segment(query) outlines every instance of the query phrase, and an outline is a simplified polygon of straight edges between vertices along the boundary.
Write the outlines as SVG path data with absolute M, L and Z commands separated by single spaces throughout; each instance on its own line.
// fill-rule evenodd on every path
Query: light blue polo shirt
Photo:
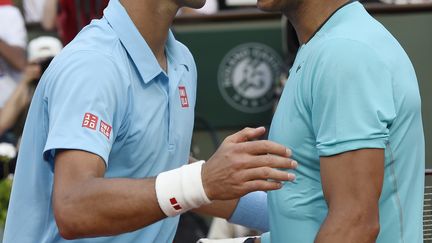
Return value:
M 170 31 L 166 47 L 166 52 L 168 59 L 168 76 L 161 68 L 152 52 L 138 31 L 122 6 L 117 0 L 111 0 L 102 19 L 94 21 L 79 34 L 77 38 L 56 57 L 43 77 L 34 96 L 26 124 L 19 155 L 5 231 L 4 243 L 41 243 L 66 242 L 60 235 L 54 218 L 51 202 L 52 198 L 54 153 L 58 149 L 74 149 L 87 151 L 98 155 L 103 158 L 107 166 L 105 177 L 142 178 L 153 177 L 164 171 L 179 167 L 188 162 L 193 126 L 197 76 L 195 63 L 187 48 L 175 40 Z M 162 220 L 140 230 L 112 237 L 105 237 L 77 240 L 68 242 L 115 242 L 119 243 L 132 242 L 172 242 L 178 222 L 178 216 Z
M 294 159 L 300 163 L 296 172 L 297 178 L 294 183 L 286 183 L 281 190 L 270 192 L 268 198 L 270 214 L 270 237 L 272 243 L 312 243 L 329 211 L 323 195 L 320 174 L 320 156 L 330 156 L 349 151 L 365 148 L 385 148 L 385 170 L 383 188 L 379 204 L 380 232 L 376 243 L 423 243 L 422 230 L 422 215 L 425 161 L 424 155 L 425 151 L 421 114 L 421 104 L 416 76 L 412 65 L 406 53 L 390 33 L 367 13 L 361 3 L 353 2 L 338 10 L 323 26 L 312 39 L 300 48 L 271 125 L 269 139 L 280 143 L 292 149 Z M 264 243 L 270 240 L 264 239 Z

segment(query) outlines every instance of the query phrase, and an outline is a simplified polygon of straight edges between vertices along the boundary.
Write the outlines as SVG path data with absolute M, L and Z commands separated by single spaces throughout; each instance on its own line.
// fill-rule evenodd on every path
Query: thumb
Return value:
M 227 141 L 235 143 L 239 143 L 248 141 L 252 140 L 257 139 L 263 135 L 264 135 L 265 131 L 266 131 L 265 127 L 260 127 L 256 128 L 245 128 L 238 132 L 228 137 L 227 136 Z

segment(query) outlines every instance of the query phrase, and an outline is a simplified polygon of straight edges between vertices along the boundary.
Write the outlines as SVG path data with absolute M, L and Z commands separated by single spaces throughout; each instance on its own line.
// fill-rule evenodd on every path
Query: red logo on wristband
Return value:
M 175 198 L 171 198 L 170 201 L 171 204 L 174 209 L 177 210 L 177 211 L 182 209 L 182 207 L 180 206 Z

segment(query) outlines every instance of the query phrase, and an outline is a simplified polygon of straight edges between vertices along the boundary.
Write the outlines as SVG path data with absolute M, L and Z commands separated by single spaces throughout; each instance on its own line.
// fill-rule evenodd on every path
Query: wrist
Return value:
M 207 164 L 205 162 L 202 166 L 201 175 L 203 188 L 207 196 L 210 200 L 214 200 L 214 195 L 213 195 L 211 190 L 209 190 L 208 181 L 205 179 L 208 178 L 206 174 L 207 170 L 206 169 Z
M 203 205 L 211 203 L 211 201 L 207 196 L 204 190 L 201 176 L 202 166 L 205 161 L 200 161 L 195 163 L 186 165 L 176 169 L 164 172 L 158 175 L 156 179 L 155 186 L 158 203 L 162 211 L 168 216 L 175 216 L 194 208 L 197 208 Z

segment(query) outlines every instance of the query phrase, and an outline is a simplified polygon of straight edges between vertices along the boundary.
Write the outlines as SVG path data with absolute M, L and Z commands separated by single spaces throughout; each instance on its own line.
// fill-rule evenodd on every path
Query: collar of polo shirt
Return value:
M 111 0 L 104 12 L 104 16 L 119 38 L 121 42 L 135 64 L 141 76 L 144 83 L 148 83 L 161 73 L 164 73 L 152 51 L 132 21 L 124 8 L 118 0 Z M 183 65 L 188 71 L 190 66 L 182 60 L 187 60 L 182 52 L 178 50 L 177 43 L 171 30 L 170 29 L 168 36 L 166 47 L 167 53 L 172 59 L 174 66 Z

